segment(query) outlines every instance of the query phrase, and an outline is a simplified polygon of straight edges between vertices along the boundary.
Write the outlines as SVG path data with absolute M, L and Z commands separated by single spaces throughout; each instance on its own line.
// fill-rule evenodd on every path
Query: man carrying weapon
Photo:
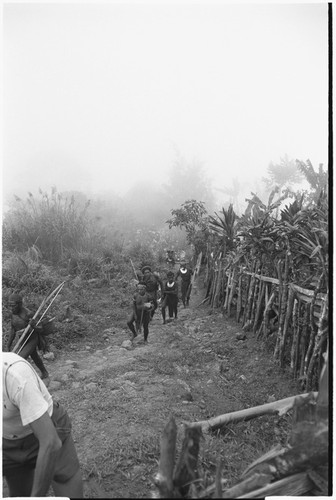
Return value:
M 151 267 L 146 265 L 141 269 L 143 276 L 143 281 L 146 286 L 146 292 L 149 294 L 150 298 L 154 305 L 154 308 L 152 309 L 150 318 L 152 319 L 156 310 L 158 306 L 158 293 L 159 287 L 163 292 L 163 283 L 158 273 L 151 271 Z
M 143 326 L 144 336 L 144 343 L 147 344 L 148 340 L 150 316 L 153 306 L 150 295 L 146 291 L 146 285 L 140 281 L 137 286 L 137 290 L 133 298 L 133 310 L 127 324 L 132 333 L 132 341 L 138 334 L 140 332 L 141 326 Z
M 22 347 L 18 353 L 22 358 L 26 359 L 30 356 L 41 372 L 41 378 L 45 379 L 49 377 L 48 372 L 44 364 L 42 359 L 37 352 L 37 348 L 41 349 L 45 349 L 45 341 L 43 338 L 43 325 L 37 325 L 37 321 L 33 317 L 33 313 L 27 308 L 23 306 L 23 299 L 21 295 L 15 293 L 10 295 L 9 300 L 9 306 L 12 312 L 11 323 L 11 327 L 7 344 L 7 351 L 10 351 L 13 342 L 17 332 L 21 331 L 25 329 L 28 331 L 24 333 L 24 337 L 20 339 Z

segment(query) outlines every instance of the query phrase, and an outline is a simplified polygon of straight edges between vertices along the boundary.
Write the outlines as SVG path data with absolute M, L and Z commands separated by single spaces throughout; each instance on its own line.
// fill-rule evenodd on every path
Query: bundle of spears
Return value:
M 44 317 L 57 297 L 61 291 L 66 281 L 64 281 L 54 289 L 48 296 L 44 298 L 41 304 L 27 326 L 23 331 L 18 341 L 14 347 L 12 352 L 19 354 L 27 343 L 35 329 L 40 323 L 42 323 L 44 331 L 47 334 L 50 327 L 54 318 L 49 319 L 43 322 Z M 40 315 L 41 312 L 45 306 L 47 306 L 44 312 Z M 34 326 L 31 325 L 32 322 Z

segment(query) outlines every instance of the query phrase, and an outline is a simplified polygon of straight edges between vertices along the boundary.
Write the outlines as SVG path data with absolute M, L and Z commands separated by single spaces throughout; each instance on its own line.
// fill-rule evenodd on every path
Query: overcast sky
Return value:
M 14 193 L 20 194 L 55 185 L 58 189 L 95 191 L 113 189 L 122 194 L 135 182 L 146 178 L 162 184 L 177 155 L 202 164 L 208 176 L 214 179 L 217 187 L 230 185 L 232 178 L 251 180 L 262 177 L 271 161 L 275 163 L 286 154 L 291 158 L 310 159 L 315 167 L 322 163 L 327 166 L 328 149 L 328 56 L 327 3 L 303 4 L 249 4 L 162 2 L 124 2 L 102 3 L 3 3 L 3 131 L 3 194 Z

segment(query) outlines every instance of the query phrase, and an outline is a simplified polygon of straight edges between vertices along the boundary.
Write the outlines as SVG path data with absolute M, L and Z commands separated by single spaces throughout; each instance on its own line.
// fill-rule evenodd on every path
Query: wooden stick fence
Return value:
M 322 353 L 325 352 L 328 336 L 328 293 L 320 293 L 319 283 L 315 290 L 306 289 L 288 281 L 289 259 L 287 255 L 285 261 L 278 261 L 277 266 L 278 278 L 265 276 L 259 272 L 260 264 L 257 260 L 249 270 L 240 266 L 227 264 L 221 259 L 216 259 L 212 270 L 208 270 L 207 275 L 208 279 L 206 301 L 213 308 L 221 308 L 228 316 L 232 315 L 233 306 L 236 306 L 236 322 L 242 321 L 242 326 L 245 331 L 252 331 L 258 340 L 266 341 L 271 334 L 275 339 L 275 343 L 273 357 L 279 362 L 281 367 L 289 366 L 293 378 L 302 380 L 303 386 L 306 390 L 311 390 L 315 387 L 319 377 Z

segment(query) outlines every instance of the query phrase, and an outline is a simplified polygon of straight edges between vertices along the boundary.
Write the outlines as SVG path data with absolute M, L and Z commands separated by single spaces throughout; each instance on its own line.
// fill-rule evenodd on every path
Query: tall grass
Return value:
M 74 196 L 68 197 L 59 194 L 54 187 L 50 193 L 39 191 L 39 196 L 35 197 L 29 192 L 26 201 L 15 196 L 15 202 L 11 210 L 5 215 L 3 223 L 3 250 L 24 252 L 31 248 L 37 248 L 45 260 L 55 264 L 61 261 L 68 250 L 80 250 L 85 242 L 89 228 L 89 219 L 87 211 L 89 200 L 81 207 L 76 202 Z

